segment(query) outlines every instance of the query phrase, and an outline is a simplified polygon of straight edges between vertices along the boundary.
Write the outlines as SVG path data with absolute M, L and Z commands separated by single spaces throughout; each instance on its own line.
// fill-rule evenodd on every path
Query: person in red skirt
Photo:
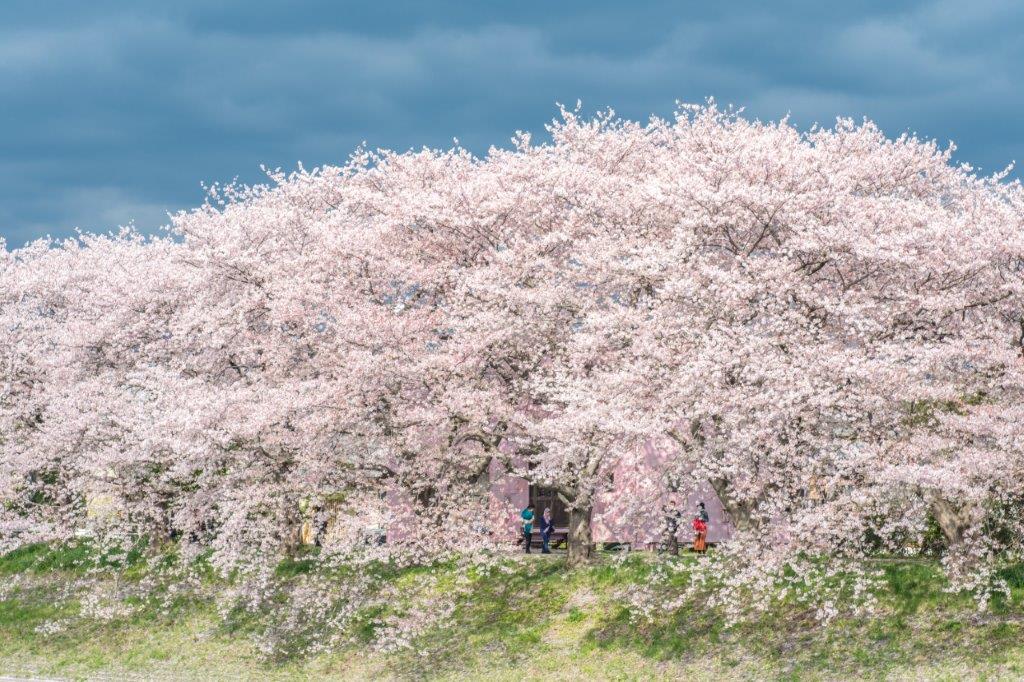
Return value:
M 701 554 L 706 553 L 707 524 L 702 517 L 699 515 L 693 519 L 693 528 L 695 532 L 695 537 L 693 545 L 693 551 Z

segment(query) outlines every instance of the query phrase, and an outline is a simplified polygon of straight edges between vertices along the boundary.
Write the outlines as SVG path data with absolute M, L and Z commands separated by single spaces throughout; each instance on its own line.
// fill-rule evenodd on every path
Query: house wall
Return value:
M 672 455 L 649 442 L 643 446 L 639 459 L 619 466 L 614 472 L 613 489 L 599 495 L 596 501 L 592 523 L 594 542 L 627 542 L 636 548 L 654 548 L 661 540 L 662 508 L 673 498 L 677 509 L 682 511 L 677 535 L 682 544 L 693 540 L 691 524 L 699 501 L 705 502 L 709 518 L 708 542 L 720 542 L 730 538 L 734 530 L 721 504 L 708 483 L 673 494 L 666 490 L 645 496 L 641 508 L 650 511 L 637 513 L 636 494 L 639 487 L 633 481 L 654 481 L 658 479 L 658 471 Z M 517 539 L 521 527 L 520 513 L 529 503 L 529 483 L 524 479 L 508 474 L 497 461 L 492 461 L 488 474 L 490 498 L 489 515 L 484 532 L 488 529 L 497 538 Z M 408 534 L 400 512 L 387 529 L 387 541 L 399 541 Z M 410 504 L 396 489 L 387 494 L 387 505 L 398 512 Z
M 518 536 L 520 525 L 520 514 L 529 502 L 529 483 L 524 479 L 507 474 L 497 461 L 492 461 L 490 467 L 491 523 L 492 532 L 497 536 L 507 535 L 510 539 Z

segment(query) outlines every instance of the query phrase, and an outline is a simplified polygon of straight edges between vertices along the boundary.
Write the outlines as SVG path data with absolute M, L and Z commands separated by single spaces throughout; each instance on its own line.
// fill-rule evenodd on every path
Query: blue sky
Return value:
M 148 231 L 166 222 L 166 213 L 202 202 L 201 181 L 261 181 L 260 164 L 287 168 L 343 161 L 361 140 L 374 147 L 450 146 L 453 137 L 476 152 L 507 143 L 515 129 L 538 131 L 556 114 L 555 103 L 582 100 L 587 112 L 609 106 L 631 119 L 672 113 L 675 101 L 698 102 L 708 97 L 746 107 L 748 115 L 773 120 L 789 112 L 799 126 L 833 122 L 837 115 L 873 117 L 891 136 L 906 131 L 959 144 L 958 158 L 990 172 L 1024 158 L 1024 76 L 1024 3 L 1014 0 L 891 2 L 551 2 L 447 1 L 309 2 L 204 1 L 2 0 L 0 7 L 0 234 L 11 248 L 43 235 L 67 236 L 76 228 L 105 232 L 131 220 Z

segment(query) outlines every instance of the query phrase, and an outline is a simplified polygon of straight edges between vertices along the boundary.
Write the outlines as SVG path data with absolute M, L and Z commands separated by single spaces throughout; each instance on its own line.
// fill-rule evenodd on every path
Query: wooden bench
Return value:
M 568 527 L 556 527 L 552 530 L 549 546 L 551 549 L 558 548 L 563 549 L 567 548 L 568 536 Z M 535 526 L 531 533 L 531 549 L 534 547 L 542 547 L 541 533 Z

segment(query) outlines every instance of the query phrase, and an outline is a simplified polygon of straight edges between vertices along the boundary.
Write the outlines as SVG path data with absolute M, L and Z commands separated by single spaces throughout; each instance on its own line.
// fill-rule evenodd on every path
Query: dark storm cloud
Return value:
M 106 231 L 133 219 L 146 230 L 165 222 L 165 212 L 201 202 L 200 180 L 260 180 L 259 165 L 291 167 L 343 161 L 358 143 L 396 148 L 449 145 L 453 137 L 480 154 L 491 144 L 505 144 L 516 128 L 537 131 L 555 114 L 555 102 L 583 101 L 588 111 L 609 106 L 632 118 L 671 114 L 675 100 L 701 101 L 708 96 L 746 107 L 748 115 L 773 119 L 791 113 L 796 124 L 831 123 L 837 115 L 874 118 L 892 135 L 908 130 L 960 144 L 957 157 L 992 172 L 1023 156 L 1024 130 L 1017 118 L 1024 100 L 1018 70 L 1024 14 L 1017 1 L 878 3 L 544 3 L 386 2 L 220 3 L 28 2 L 6 0 L 0 9 L 0 230 L 12 246 L 45 234 L 68 235 L 74 227 Z

